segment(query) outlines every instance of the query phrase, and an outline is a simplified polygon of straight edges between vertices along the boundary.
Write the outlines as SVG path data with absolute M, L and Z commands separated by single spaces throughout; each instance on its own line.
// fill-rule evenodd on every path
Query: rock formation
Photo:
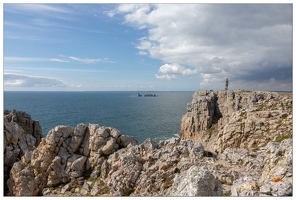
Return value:
M 198 91 L 194 93 L 192 103 L 188 105 L 188 112 L 183 118 L 181 133 L 181 138 L 156 142 L 148 138 L 140 145 L 134 137 L 122 135 L 118 129 L 92 124 L 79 124 L 75 127 L 63 126 L 58 126 L 49 131 L 47 136 L 38 141 L 36 131 L 41 129 L 37 122 L 33 122 L 27 114 L 15 111 L 11 112 L 5 111 L 4 116 L 4 134 L 5 138 L 4 155 L 5 167 L 9 162 L 12 167 L 7 167 L 9 178 L 5 189 L 6 195 L 20 196 L 34 196 L 38 195 L 49 196 L 292 196 L 292 133 L 291 111 L 292 101 L 291 97 L 278 93 L 218 91 Z M 25 136 L 25 131 L 31 130 L 36 136 Z M 12 159 L 11 153 L 17 155 L 18 159 Z M 264 144 L 260 139 L 266 138 Z
M 196 91 L 193 95 L 193 101 L 187 105 L 187 112 L 182 119 L 181 129 L 179 134 L 182 139 L 187 139 L 199 141 L 204 145 L 207 150 L 218 153 L 223 152 L 227 147 L 258 148 L 264 146 L 270 141 L 276 141 L 292 137 L 292 93 L 265 92 L 255 91 L 221 91 L 214 91 Z
M 12 111 L 4 110 L 4 117 L 3 121 L 4 129 L 3 141 L 4 141 L 3 147 L 4 151 L 4 175 L 5 189 L 7 187 L 6 182 L 9 177 L 9 173 L 14 163 L 20 160 L 22 156 L 29 157 L 32 151 L 39 145 L 42 135 L 42 130 L 40 125 L 38 121 L 31 120 L 31 116 L 24 112 L 12 110 Z
M 40 195 L 45 187 L 50 187 L 69 182 L 82 176 L 84 172 L 97 166 L 104 157 L 109 155 L 121 148 L 125 148 L 126 145 L 139 143 L 132 137 L 126 136 L 122 136 L 120 132 L 116 129 L 108 127 L 103 127 L 96 124 L 90 124 L 89 126 L 82 124 L 78 124 L 76 128 L 64 126 L 58 126 L 51 130 L 46 137 L 42 139 L 38 147 L 32 151 L 26 156 L 22 157 L 22 160 L 14 164 L 10 172 L 10 178 L 8 181 L 9 190 L 13 195 L 22 196 Z

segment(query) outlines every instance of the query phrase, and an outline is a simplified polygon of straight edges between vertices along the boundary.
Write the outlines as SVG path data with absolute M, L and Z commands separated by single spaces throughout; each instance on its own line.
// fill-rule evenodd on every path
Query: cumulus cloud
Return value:
M 285 85 L 290 82 L 290 90 L 292 77 L 291 71 L 292 67 L 292 4 L 151 4 L 125 4 L 117 6 L 117 9 L 112 11 L 112 16 L 116 14 L 123 14 L 124 18 L 124 23 L 135 27 L 139 29 L 147 29 L 147 35 L 139 39 L 137 46 L 140 55 L 148 54 L 151 58 L 158 59 L 166 63 L 176 63 L 182 66 L 188 66 L 195 69 L 189 71 L 181 67 L 177 67 L 161 66 L 159 70 L 169 74 L 173 71 L 175 76 L 179 75 L 200 74 L 204 78 L 203 85 L 210 84 L 219 86 L 220 82 L 227 77 L 232 78 L 232 82 L 236 82 L 242 84 L 251 81 L 259 83 L 263 83 L 273 79 L 276 83 Z M 168 76 L 166 76 L 168 80 L 172 80 Z
M 178 64 L 164 64 L 166 65 L 162 65 L 159 69 L 159 73 L 160 72 L 164 74 L 182 74 L 185 69 L 186 68 Z
M 187 69 L 183 66 L 180 65 L 176 63 L 172 63 L 174 64 L 166 64 L 162 65 L 159 69 L 159 72 L 166 75 L 167 76 L 162 76 L 164 80 L 169 80 L 176 79 L 176 76 L 174 75 L 194 75 L 198 74 L 198 73 L 197 69 L 191 70 L 192 69 Z M 159 78 L 157 79 L 162 79 L 160 78 Z M 172 76 L 173 75 L 175 76 Z M 167 78 L 164 78 L 165 77 Z
M 22 87 L 68 87 L 68 85 L 63 81 L 55 78 L 36 76 L 31 76 L 18 74 L 8 73 L 4 73 L 3 82 L 4 80 L 4 88 L 5 86 Z

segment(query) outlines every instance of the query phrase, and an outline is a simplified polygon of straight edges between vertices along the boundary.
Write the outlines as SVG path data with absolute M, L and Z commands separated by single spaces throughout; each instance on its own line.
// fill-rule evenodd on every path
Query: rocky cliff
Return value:
M 241 94 L 240 100 L 236 101 L 236 94 L 229 91 L 220 94 L 214 91 L 204 92 L 203 96 L 196 91 L 192 103 L 188 105 L 188 112 L 183 118 L 181 139 L 174 139 L 156 142 L 148 138 L 140 145 L 135 138 L 123 135 L 115 128 L 101 126 L 97 124 L 79 124 L 75 127 L 58 126 L 49 131 L 46 137 L 38 141 L 39 136 L 21 136 L 33 120 L 26 114 L 19 115 L 19 120 L 12 120 L 11 115 L 18 115 L 16 111 L 4 113 L 4 130 L 5 136 L 4 163 L 13 163 L 8 172 L 9 176 L 5 190 L 5 195 L 20 196 L 34 196 L 38 195 L 49 196 L 292 196 L 292 139 L 285 138 L 292 135 L 282 132 L 282 123 L 278 127 L 276 134 L 269 128 L 269 132 L 274 134 L 271 142 L 265 141 L 265 145 L 254 148 L 248 148 L 249 142 L 244 143 L 243 137 L 237 137 L 242 134 L 237 131 L 232 131 L 232 138 L 239 138 L 243 145 L 225 140 L 223 148 L 219 145 L 220 134 L 224 134 L 227 129 L 222 127 L 233 127 L 227 124 L 226 119 L 234 124 L 238 121 L 242 122 L 247 119 L 235 120 L 237 116 L 245 116 L 250 120 L 264 109 L 278 105 L 277 101 L 282 101 L 281 107 L 277 107 L 277 118 L 273 117 L 276 110 L 267 110 L 270 116 L 263 120 L 263 125 L 272 125 L 270 120 L 278 119 L 283 123 L 287 123 L 286 131 L 292 130 L 292 124 L 289 124 L 292 101 L 291 97 L 283 97 L 277 94 L 262 96 L 257 93 L 252 96 Z M 11 161 L 9 155 L 13 153 L 16 148 L 25 149 L 18 159 Z M 23 117 L 29 122 L 24 128 L 20 128 L 23 121 Z M 255 105 L 262 110 L 248 111 L 253 109 Z M 212 153 L 212 148 L 216 148 L 218 154 Z M 211 130 L 211 137 L 205 135 Z M 232 114 L 243 112 L 244 111 L 248 114 Z M 243 105 L 250 105 L 246 109 Z M 199 133 L 206 134 L 200 137 Z M 256 105 L 261 102 L 262 106 Z M 220 98 L 222 96 L 230 99 Z
M 3 142 L 4 156 L 4 180 L 5 184 L 4 185 L 7 191 L 7 187 L 6 182 L 9 177 L 9 173 L 12 167 L 15 162 L 20 161 L 22 156 L 26 157 L 30 155 L 30 154 L 39 144 L 41 140 L 42 134 L 42 130 L 40 125 L 38 121 L 31 120 L 31 116 L 24 112 L 12 110 L 12 111 L 4 110 L 4 125 L 3 134 L 4 132 L 3 138 L 4 144 Z
M 215 91 L 196 91 L 193 95 L 193 101 L 187 105 L 187 112 L 182 119 L 181 129 L 179 134 L 182 140 L 189 139 L 199 141 L 204 145 L 206 149 L 212 152 L 221 153 L 228 147 L 247 148 L 259 148 L 265 146 L 270 141 L 279 141 L 285 138 L 292 138 L 292 93 L 253 91 L 242 91 L 244 90 L 232 91 L 223 90 Z

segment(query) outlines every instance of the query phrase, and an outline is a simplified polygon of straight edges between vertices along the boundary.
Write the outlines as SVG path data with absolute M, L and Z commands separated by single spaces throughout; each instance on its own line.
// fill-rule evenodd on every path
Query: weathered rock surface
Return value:
M 29 115 L 24 112 L 18 111 L 12 110 L 14 111 L 5 110 L 4 113 L 3 124 L 4 122 L 4 133 L 3 138 L 4 142 L 3 146 L 4 154 L 4 174 L 5 188 L 7 187 L 6 182 L 9 177 L 9 173 L 14 163 L 20 160 L 23 155 L 25 160 L 30 158 L 32 152 L 39 144 L 42 137 L 42 130 L 40 125 L 38 121 L 32 120 L 30 115 Z
M 175 176 L 174 183 L 169 194 L 171 196 L 222 196 L 223 194 L 223 189 L 221 183 L 217 181 L 213 175 L 206 169 L 201 168 L 203 167 L 192 166 L 190 169 Z
M 181 129 L 179 134 L 182 140 L 189 139 L 199 141 L 204 145 L 206 149 L 213 152 L 220 153 L 225 149 L 229 147 L 254 148 L 258 148 L 264 146 L 270 141 L 279 141 L 284 138 L 292 138 L 292 93 L 269 92 L 253 91 L 213 91 L 196 91 L 193 95 L 193 101 L 187 105 L 187 112 L 182 119 Z
M 35 195 L 54 196 L 97 196 L 101 195 L 124 196 L 228 196 L 292 196 L 292 139 L 285 139 L 281 143 L 271 142 L 266 146 L 259 149 L 228 148 L 216 157 L 205 150 L 202 144 L 196 141 L 173 139 L 166 141 L 161 141 L 157 143 L 150 139 L 145 140 L 142 144 L 131 145 L 138 142 L 134 140 L 126 147 L 113 145 L 112 154 L 104 154 L 103 150 L 110 140 L 112 131 L 120 133 L 117 129 L 91 124 L 87 126 L 79 123 L 76 128 L 59 126 L 51 130 L 47 136 L 33 152 L 30 159 L 23 158 L 14 164 L 10 172 L 10 177 L 8 184 L 12 195 L 23 196 Z M 72 140 L 72 136 L 82 135 L 79 131 L 84 132 L 84 136 L 75 153 L 68 142 Z M 97 143 L 91 136 L 104 137 L 105 143 Z M 117 134 L 118 137 L 116 141 L 120 141 L 121 134 Z M 92 152 L 95 148 L 98 153 Z
M 58 126 L 51 130 L 46 137 L 42 139 L 38 147 L 29 152 L 30 156 L 23 156 L 19 162 L 15 162 L 10 172 L 10 179 L 8 180 L 8 184 L 11 194 L 21 196 L 36 195 L 40 195 L 42 191 L 45 187 L 50 187 L 70 182 L 72 180 L 80 177 L 88 170 L 99 164 L 101 158 L 107 156 L 121 148 L 126 148 L 121 144 L 126 145 L 130 143 L 134 144 L 138 142 L 133 137 L 125 136 L 124 138 L 124 142 L 121 141 L 121 133 L 117 130 L 113 128 L 100 126 L 96 124 L 90 124 L 89 126 L 82 124 L 78 124 L 76 128 L 64 126 Z

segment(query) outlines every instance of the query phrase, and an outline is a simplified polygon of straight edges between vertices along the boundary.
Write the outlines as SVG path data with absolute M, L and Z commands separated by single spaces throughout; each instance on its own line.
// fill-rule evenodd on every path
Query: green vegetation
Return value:
M 213 123 L 209 129 L 207 129 L 208 134 L 209 132 L 209 134 L 211 138 L 212 134 L 218 131 L 218 125 L 216 122 L 214 125 Z
M 107 187 L 104 188 L 99 191 L 99 195 L 108 194 L 110 194 L 110 189 Z
M 283 135 L 279 136 L 278 136 L 275 141 L 276 142 L 281 142 L 286 139 L 291 138 L 291 136 Z

